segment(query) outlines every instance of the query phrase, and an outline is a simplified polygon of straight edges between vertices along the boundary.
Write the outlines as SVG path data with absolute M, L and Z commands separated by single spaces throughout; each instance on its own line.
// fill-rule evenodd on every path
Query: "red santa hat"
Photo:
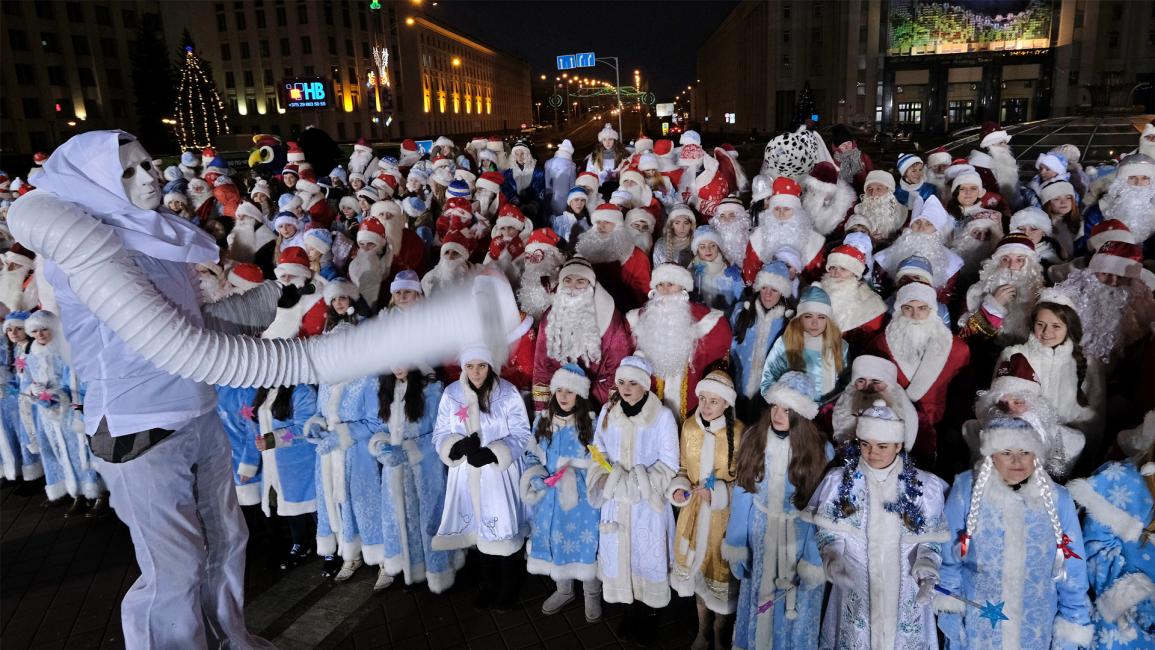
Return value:
M 994 393 L 1002 395 L 1019 394 L 1025 394 L 1034 395 L 1040 393 L 1040 382 L 1039 377 L 1027 358 L 1022 353 L 1015 353 L 998 365 L 990 389 Z
M 235 263 L 227 274 L 227 278 L 230 284 L 243 292 L 260 286 L 265 280 L 263 273 L 260 267 L 255 264 L 249 263 Z
M 449 158 L 443 155 L 438 154 L 431 159 L 431 168 L 435 170 L 452 166 L 453 161 Z
M 528 254 L 540 250 L 547 254 L 551 251 L 558 251 L 558 245 L 560 242 L 560 236 L 551 228 L 545 227 L 532 230 L 524 250 Z
M 833 185 L 837 184 L 838 178 L 838 170 L 832 162 L 826 161 L 822 161 L 814 165 L 809 174 L 809 177 L 820 183 Z
M 484 189 L 489 191 L 496 195 L 501 193 L 501 187 L 504 182 L 504 177 L 498 172 L 489 171 L 481 174 L 481 176 L 476 180 L 476 189 Z
M 472 205 L 469 200 L 461 197 L 453 197 L 447 199 L 442 209 L 441 216 L 446 217 L 456 217 L 461 219 L 466 222 L 472 221 L 473 212 L 472 211 Z
M 283 250 L 278 259 L 278 263 L 275 268 L 275 272 L 278 276 L 285 275 L 308 278 L 312 277 L 312 273 L 308 256 L 304 248 L 296 246 L 291 246 Z
M 33 154 L 33 160 L 34 164 L 38 166 L 42 166 L 47 160 L 50 155 L 42 151 L 38 151 Z
M 798 211 L 801 207 L 801 186 L 794 180 L 784 176 L 780 176 L 779 178 L 775 179 L 772 185 L 772 194 L 769 204 L 771 208 L 782 206 L 790 207 Z
M 666 283 L 674 284 L 680 286 L 687 292 L 693 291 L 694 287 L 693 278 L 689 270 L 681 265 L 670 263 L 664 263 L 656 266 L 651 274 L 650 287 L 652 290 L 656 290 L 659 284 Z
M 980 138 L 980 146 L 985 149 L 1000 143 L 1009 143 L 1011 140 L 1011 136 L 995 122 L 988 121 L 983 123 L 981 127 Z
M 374 217 L 368 217 L 362 223 L 357 232 L 356 238 L 357 244 L 366 243 L 373 243 L 380 247 L 385 247 L 387 242 L 386 233 L 386 229 L 383 223 Z
M 1089 239 L 1089 243 L 1092 249 L 1097 250 L 1103 245 L 1110 241 L 1114 241 L 1132 244 L 1136 243 L 1133 235 L 1127 225 L 1116 219 L 1109 219 L 1100 222 L 1093 227 Z
M 1115 241 L 1108 241 L 1101 246 L 1092 257 L 1087 267 L 1089 271 L 1100 273 L 1106 273 L 1122 277 L 1137 279 L 1141 277 L 1143 269 L 1142 264 L 1142 250 L 1138 245 Z
M 353 150 L 357 153 L 361 153 L 372 154 L 372 148 L 366 138 L 361 137 L 354 143 Z
M 845 269 L 853 274 L 857 277 L 861 278 L 866 268 L 866 256 L 865 252 L 849 244 L 842 244 L 833 249 L 827 259 L 827 267 L 836 266 Z
M 404 139 L 400 146 L 400 152 L 403 157 L 407 155 L 419 155 L 420 150 L 414 140 L 410 139 Z
M 448 233 L 443 239 L 440 250 L 440 256 L 444 257 L 447 252 L 454 252 L 464 259 L 469 257 L 473 242 L 460 231 L 454 231 Z
M 1033 241 L 1026 234 L 1019 232 L 1013 232 L 1001 238 L 992 256 L 995 260 L 1008 255 L 1025 255 L 1035 259 L 1036 253 Z
M 395 195 L 398 184 L 397 178 L 390 172 L 382 170 L 374 177 L 370 184 L 373 188 L 377 189 L 380 196 L 385 197 L 391 197 Z
M 928 152 L 926 165 L 932 167 L 945 164 L 950 165 L 952 158 L 945 148 L 940 146 Z
M 505 204 L 500 210 L 494 225 L 494 230 L 511 226 L 516 228 L 520 231 L 524 230 L 526 223 L 526 218 L 517 206 L 510 204 Z
M 603 203 L 597 207 L 591 215 L 591 219 L 594 224 L 602 221 L 614 224 L 616 226 L 621 226 L 624 222 L 623 214 L 619 206 L 609 203 Z
M 300 163 L 305 161 L 305 155 L 296 141 L 289 141 L 287 144 L 286 160 L 290 163 Z
M 668 139 L 660 139 L 655 142 L 652 150 L 654 154 L 660 158 L 672 156 L 674 149 L 674 144 L 672 140 Z
M 703 395 L 707 393 L 715 395 L 721 398 L 731 407 L 735 405 L 737 394 L 732 378 L 724 371 L 719 369 L 712 371 L 698 382 L 695 388 L 695 396 L 701 399 Z

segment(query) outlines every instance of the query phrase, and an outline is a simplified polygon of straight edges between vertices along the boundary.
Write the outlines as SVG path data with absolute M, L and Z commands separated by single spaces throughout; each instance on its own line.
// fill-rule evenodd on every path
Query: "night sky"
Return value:
M 662 1 L 574 2 L 564 0 L 527 2 L 462 0 L 438 0 L 436 8 L 432 0 L 424 0 L 424 11 L 435 20 L 474 36 L 528 62 L 535 80 L 542 73 L 556 75 L 556 55 L 593 51 L 599 56 L 618 56 L 624 85 L 632 85 L 632 71 L 639 68 L 659 101 L 669 99 L 686 85 L 694 82 L 697 50 L 739 2 L 726 0 L 692 1 L 666 0 Z M 613 83 L 613 69 L 604 64 L 593 68 L 578 69 L 578 74 L 597 78 Z

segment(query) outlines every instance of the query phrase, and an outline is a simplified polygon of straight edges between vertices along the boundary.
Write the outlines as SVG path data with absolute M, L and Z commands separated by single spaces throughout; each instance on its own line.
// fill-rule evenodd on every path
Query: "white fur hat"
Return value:
M 864 183 L 864 188 L 873 183 L 877 183 L 886 186 L 889 190 L 894 191 L 896 187 L 894 176 L 890 172 L 883 170 L 876 169 L 869 172 L 866 177 Z
M 653 371 L 649 362 L 643 357 L 634 355 L 623 358 L 615 374 L 615 380 L 619 379 L 632 380 L 644 386 L 648 389 L 651 383 L 651 379 Z
M 861 378 L 881 380 L 892 386 L 897 384 L 897 366 L 890 360 L 882 357 L 870 355 L 860 355 L 853 360 L 851 371 L 851 382 Z
M 343 278 L 336 278 L 327 282 L 324 288 L 323 295 L 326 304 L 331 303 L 336 297 L 344 297 L 348 298 L 352 301 L 356 301 L 360 296 L 359 291 L 355 284 L 348 280 Z
M 489 365 L 492 370 L 496 371 L 492 352 L 488 347 L 481 345 L 471 345 L 462 350 L 458 357 L 459 365 L 463 368 L 467 363 L 479 361 Z
M 1036 428 L 1021 418 L 994 418 L 980 433 L 980 455 L 989 456 L 1004 450 L 1022 450 L 1034 452 L 1038 458 L 1045 460 L 1049 452 L 1049 446 L 1039 435 Z
M 937 307 L 938 303 L 937 294 L 935 290 L 931 285 L 915 281 L 901 286 L 896 293 L 895 306 L 898 308 L 915 300 L 923 302 L 933 309 Z
M 1047 237 L 1053 234 L 1053 224 L 1048 214 L 1041 209 L 1036 207 L 1031 206 L 1022 209 L 1016 212 L 1011 216 L 1009 224 L 1011 231 L 1017 231 L 1024 227 L 1028 226 L 1036 228 L 1043 231 Z
M 694 288 L 692 275 L 688 269 L 680 265 L 671 263 L 663 263 L 654 268 L 651 277 L 650 288 L 656 290 L 657 286 L 662 283 L 669 283 L 679 285 L 688 292 L 693 290 Z
M 606 221 L 620 227 L 624 222 L 624 218 L 620 207 L 611 203 L 603 203 L 596 208 L 591 216 L 591 221 L 595 224 L 600 221 Z
M 616 130 L 614 130 L 610 123 L 606 123 L 596 137 L 599 142 L 606 139 L 619 140 L 620 138 Z
M 956 190 L 963 185 L 973 185 L 979 187 L 981 191 L 983 187 L 982 180 L 978 173 L 973 171 L 964 171 L 956 176 L 952 182 L 951 189 L 952 192 Z
M 901 443 L 908 452 L 913 446 L 914 440 L 900 417 L 887 405 L 885 401 L 880 399 L 873 402 L 871 406 L 865 409 L 858 415 L 855 430 L 855 435 L 858 439 L 876 443 Z
M 708 374 L 705 378 L 701 379 L 695 388 L 695 395 L 700 399 L 704 393 L 710 393 L 716 395 L 726 401 L 728 405 L 732 407 L 735 405 L 737 394 L 731 377 L 725 372 L 721 370 L 714 370 Z
M 1052 181 L 1042 186 L 1040 193 L 1040 200 L 1044 205 L 1056 198 L 1067 196 L 1076 197 L 1076 192 L 1073 186 L 1069 181 Z

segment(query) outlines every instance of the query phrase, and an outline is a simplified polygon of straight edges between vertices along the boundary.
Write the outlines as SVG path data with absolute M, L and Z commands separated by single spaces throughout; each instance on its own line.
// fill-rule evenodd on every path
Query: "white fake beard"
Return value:
M 478 207 L 478 212 L 482 218 L 492 221 L 497 213 L 497 195 L 491 193 L 480 189 L 475 195 Z
M 641 185 L 635 186 L 621 187 L 618 189 L 622 189 L 628 192 L 632 196 L 631 207 L 645 207 L 642 202 L 643 196 L 643 189 Z
M 950 248 L 964 260 L 964 268 L 968 271 L 973 271 L 992 255 L 997 246 L 1000 236 L 997 229 L 993 231 L 990 239 L 985 241 L 974 238 L 969 230 L 964 229 L 959 231 L 955 237 Z
M 561 288 L 552 296 L 552 307 L 546 329 L 547 352 L 550 358 L 563 363 L 576 362 L 581 358 L 594 364 L 600 360 L 601 347 L 601 338 L 597 323 L 594 296 L 594 286 L 578 291 Z
M 202 303 L 214 303 L 231 294 L 230 287 L 226 284 L 222 283 L 219 279 L 211 275 L 198 274 L 198 288 Z
M 1018 164 L 1008 147 L 998 146 L 990 147 L 988 152 L 994 161 L 992 170 L 1005 197 L 1009 200 L 1013 197 L 1007 195 L 1006 190 L 1013 188 L 1018 185 L 1020 174 Z
M 983 263 L 979 276 L 979 281 L 984 294 L 993 294 L 998 287 L 1008 283 L 1016 288 L 1015 299 L 1005 307 L 1002 329 L 1011 336 L 1024 339 L 1028 336 L 1030 327 L 1029 318 L 1043 284 L 1041 267 L 1037 261 L 1031 260 L 1021 269 L 1017 271 L 998 267 L 998 260 L 990 259 Z
M 825 275 L 818 284 L 827 292 L 836 313 L 842 310 L 852 311 L 857 307 L 856 303 L 858 296 L 857 292 L 859 280 L 853 277 L 841 279 L 836 279 Z
M 741 264 L 745 258 L 747 245 L 749 241 L 751 223 L 750 216 L 742 215 L 731 221 L 723 223 L 716 216 L 709 221 L 717 232 L 721 241 L 721 247 L 723 254 L 728 261 L 735 264 Z
M 930 263 L 934 274 L 933 283 L 936 288 L 943 286 L 947 280 L 946 267 L 948 256 L 948 250 L 941 242 L 937 234 L 928 234 L 915 232 L 908 229 L 887 250 L 892 251 L 886 258 L 887 266 L 884 270 L 890 277 L 894 278 L 900 263 L 909 257 L 915 255 L 925 257 Z
M 372 161 L 372 153 L 368 152 L 364 153 L 355 151 L 350 157 L 348 163 L 348 173 L 364 173 L 368 164 Z
M 901 228 L 906 218 L 906 212 L 904 207 L 897 199 L 894 194 L 889 192 L 879 197 L 864 197 L 856 207 L 856 212 L 864 217 L 868 222 L 873 233 L 879 239 L 887 239 Z
M 191 211 L 196 212 L 208 199 L 212 197 L 212 193 L 211 191 L 200 193 L 193 192 L 190 188 L 187 194 L 191 203 Z
M 806 189 L 802 197 L 802 207 L 813 220 L 815 230 L 824 236 L 829 234 L 843 221 L 854 202 L 854 191 L 847 186 L 837 184 L 833 186 L 813 180 L 808 175 L 803 182 Z
M 886 341 L 897 364 L 902 368 L 917 368 L 927 351 L 933 346 L 940 349 L 951 345 L 951 331 L 936 314 L 932 314 L 927 318 L 921 321 L 908 318 L 898 310 L 886 328 Z
M 0 303 L 8 307 L 9 311 L 16 311 L 24 309 L 23 298 L 23 283 L 29 274 L 26 268 L 19 268 L 14 271 L 0 271 Z
M 513 163 L 510 168 L 513 177 L 515 181 L 517 191 L 519 194 L 525 191 L 531 185 L 535 166 L 535 161 L 531 159 L 525 163 L 524 167 L 520 166 L 516 163 Z
M 696 345 L 696 338 L 690 334 L 694 326 L 687 293 L 671 296 L 655 296 L 648 301 L 639 315 L 637 326 L 634 331 L 637 347 L 652 364 L 656 374 L 663 377 L 671 377 L 685 373 Z
M 1141 243 L 1150 237 L 1155 228 L 1155 183 L 1141 187 L 1128 185 L 1125 179 L 1120 177 L 1112 182 L 1107 203 L 1103 210 L 1104 217 L 1121 221 L 1130 229 L 1136 241 Z
M 933 171 L 928 167 L 924 169 L 924 178 L 926 182 L 939 188 L 950 185 L 947 182 L 945 173 L 940 174 Z
M 633 239 L 624 227 L 619 227 L 607 235 L 603 235 L 594 227 L 582 233 L 579 237 L 576 249 L 577 254 L 583 256 L 593 264 L 598 264 L 614 262 L 621 263 L 627 260 L 632 253 L 635 246 Z
M 1085 325 L 1082 343 L 1083 351 L 1086 356 L 1108 363 L 1117 352 L 1150 332 L 1151 323 L 1142 321 L 1148 314 L 1155 313 L 1155 298 L 1142 282 L 1134 281 L 1128 286 L 1114 287 L 1103 284 L 1098 280 L 1095 273 L 1084 269 L 1074 269 L 1068 279 L 1054 287 L 1072 298 L 1081 320 Z
M 1138 146 L 1137 153 L 1143 154 L 1153 158 L 1155 158 L 1155 142 L 1148 141 L 1146 138 L 1141 138 Z
M 461 258 L 453 260 L 449 260 L 443 258 L 435 268 L 431 272 L 437 281 L 437 286 L 443 288 L 456 285 L 463 282 L 469 270 L 467 260 Z
M 652 249 L 653 245 L 652 235 L 647 232 L 641 232 L 629 227 L 630 236 L 633 242 L 636 247 L 642 249 L 648 256 Z
M 801 253 L 805 251 L 812 229 L 809 217 L 800 211 L 795 209 L 794 217 L 785 221 L 774 218 L 772 211 L 761 222 L 760 227 L 761 237 L 759 255 L 763 260 L 770 259 L 774 251 L 783 246 L 790 246 Z

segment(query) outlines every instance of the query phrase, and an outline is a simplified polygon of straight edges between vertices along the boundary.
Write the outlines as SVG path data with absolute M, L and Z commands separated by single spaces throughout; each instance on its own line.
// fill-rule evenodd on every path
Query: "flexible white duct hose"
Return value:
M 504 353 L 511 311 L 517 315 L 512 292 L 507 283 L 492 277 L 480 277 L 474 286 L 451 290 L 408 311 L 375 317 L 353 328 L 310 339 L 264 339 L 210 331 L 195 325 L 160 293 L 133 263 L 114 232 L 79 206 L 47 192 L 35 192 L 14 203 L 7 217 L 14 236 L 26 247 L 56 263 L 68 276 L 71 289 L 93 314 L 145 359 L 167 372 L 199 382 L 237 387 L 268 387 L 340 382 L 359 377 L 384 373 L 395 367 L 442 364 L 468 344 L 488 344 L 490 348 Z

